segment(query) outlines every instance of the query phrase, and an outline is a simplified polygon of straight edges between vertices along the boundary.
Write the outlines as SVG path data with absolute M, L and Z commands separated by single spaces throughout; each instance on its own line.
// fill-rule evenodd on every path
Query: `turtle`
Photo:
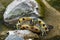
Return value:
M 8 31 L 7 34 L 9 34 L 6 38 L 5 40 L 33 40 L 34 38 L 38 38 L 40 37 L 36 34 L 31 32 L 32 31 L 26 30 L 10 30 L 12 31 Z
M 35 33 L 41 33 L 42 36 L 47 32 L 49 31 L 48 26 L 44 21 L 39 18 L 33 17 L 22 17 L 21 19 L 20 17 L 16 25 L 16 28 L 22 30 L 29 30 Z

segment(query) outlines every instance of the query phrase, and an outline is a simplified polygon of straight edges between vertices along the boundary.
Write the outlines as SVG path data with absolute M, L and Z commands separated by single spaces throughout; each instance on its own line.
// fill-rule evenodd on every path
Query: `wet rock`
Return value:
M 35 16 L 33 17 L 37 16 L 35 17 L 42 16 L 39 14 L 39 10 L 37 9 L 39 9 L 38 4 L 35 0 L 15 0 L 10 4 L 8 5 L 4 14 L 4 21 L 9 23 L 12 24 L 12 23 L 17 21 L 20 17 L 27 16 L 27 17 L 30 16 Z M 12 8 L 12 6 L 13 6 L 13 7 Z

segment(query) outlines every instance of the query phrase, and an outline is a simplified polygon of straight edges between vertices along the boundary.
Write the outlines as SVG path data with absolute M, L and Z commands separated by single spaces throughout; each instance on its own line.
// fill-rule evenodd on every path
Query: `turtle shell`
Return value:
M 29 30 L 34 32 L 39 33 L 42 31 L 43 32 L 49 31 L 48 28 L 48 27 L 45 22 L 38 18 L 32 17 L 22 17 L 22 19 L 21 17 L 16 25 L 17 30 L 18 29 L 25 30 Z
M 15 22 L 21 17 L 27 17 L 30 16 L 28 17 L 34 16 L 32 17 L 37 17 L 42 16 L 40 14 L 39 5 L 38 7 L 39 4 L 34 0 L 14 0 L 13 2 L 8 5 L 5 12 L 3 16 L 4 16 L 4 21 L 10 24 L 12 24 Z M 12 8 L 12 6 L 13 6 L 13 7 Z M 12 22 L 13 22 L 13 23 L 12 23 Z

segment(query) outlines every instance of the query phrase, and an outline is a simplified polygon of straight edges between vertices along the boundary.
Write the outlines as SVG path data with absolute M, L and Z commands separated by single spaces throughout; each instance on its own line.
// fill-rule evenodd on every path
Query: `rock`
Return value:
M 23 40 L 35 38 L 38 38 L 38 35 L 27 30 L 16 30 L 12 31 L 8 31 L 9 34 L 8 37 L 7 36 L 5 40 Z
M 4 21 L 9 23 L 12 24 L 12 22 L 16 22 L 20 17 L 28 16 L 26 17 L 31 16 L 35 16 L 33 17 L 37 16 L 35 17 L 41 16 L 39 13 L 39 9 L 38 11 L 39 7 L 38 9 L 38 3 L 34 0 L 14 0 L 13 2 L 8 5 L 5 12 L 3 16 L 4 16 Z M 12 8 L 12 6 L 13 6 L 13 7 Z

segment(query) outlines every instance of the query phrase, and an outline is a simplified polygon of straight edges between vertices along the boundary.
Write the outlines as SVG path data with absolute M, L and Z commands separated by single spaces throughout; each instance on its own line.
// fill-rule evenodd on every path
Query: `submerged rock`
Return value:
M 38 35 L 27 30 L 15 30 L 13 31 L 8 31 L 9 36 L 8 34 L 8 37 L 4 40 L 22 40 L 31 39 L 38 38 Z
M 14 0 L 13 2 L 8 5 L 5 12 L 3 16 L 4 16 L 4 21 L 12 24 L 12 22 L 16 22 L 20 17 L 24 17 L 25 15 L 25 17 L 32 16 L 37 17 L 42 15 L 39 14 L 39 10 L 38 3 L 34 0 Z

